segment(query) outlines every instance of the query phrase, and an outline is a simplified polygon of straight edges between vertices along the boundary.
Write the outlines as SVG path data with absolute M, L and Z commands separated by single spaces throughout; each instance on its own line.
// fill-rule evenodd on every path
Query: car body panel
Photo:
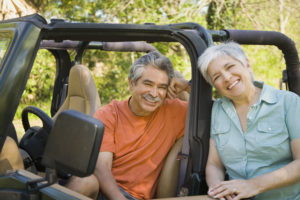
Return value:
M 0 83 L 0 96 L 1 94 L 0 103 L 0 150 L 2 146 L 5 139 L 5 133 L 15 113 L 21 97 L 33 63 L 39 44 L 40 29 L 30 23 L 19 23 L 0 24 L 0 30 L 7 31 L 11 32 L 12 40 L 10 44 L 10 47 L 5 56 L 1 64 Z

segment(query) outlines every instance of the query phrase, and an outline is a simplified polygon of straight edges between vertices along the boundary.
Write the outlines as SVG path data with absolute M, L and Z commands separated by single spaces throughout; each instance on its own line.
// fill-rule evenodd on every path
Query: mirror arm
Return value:
M 56 171 L 55 169 L 46 168 L 46 174 L 45 178 L 42 178 L 28 181 L 26 184 L 26 188 L 28 192 L 28 193 L 35 194 L 35 192 L 38 196 L 38 191 L 43 188 L 47 187 L 57 182 L 57 178 Z M 44 182 L 46 183 L 43 183 Z

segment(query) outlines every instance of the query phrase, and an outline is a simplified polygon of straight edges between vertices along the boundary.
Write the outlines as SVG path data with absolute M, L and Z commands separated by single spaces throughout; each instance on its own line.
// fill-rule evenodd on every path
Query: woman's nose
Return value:
M 225 81 L 229 81 L 231 77 L 232 76 L 230 72 L 225 71 L 224 73 L 223 71 L 223 77 Z

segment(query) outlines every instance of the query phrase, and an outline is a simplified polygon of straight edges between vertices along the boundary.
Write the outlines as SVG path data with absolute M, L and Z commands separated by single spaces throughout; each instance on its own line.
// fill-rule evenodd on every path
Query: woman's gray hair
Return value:
M 129 76 L 128 74 L 128 78 L 132 80 L 135 85 L 137 81 L 140 77 L 141 77 L 145 66 L 150 65 L 157 68 L 158 69 L 165 71 L 168 76 L 168 82 L 169 84 L 172 77 L 173 79 L 174 75 L 174 69 L 172 64 L 170 60 L 166 57 L 161 54 L 157 51 L 153 51 L 153 52 L 148 53 L 145 55 L 136 60 L 132 66 L 131 65 Z
M 198 62 L 198 67 L 201 73 L 204 78 L 209 84 L 213 86 L 213 83 L 207 71 L 209 65 L 212 61 L 218 57 L 223 56 L 229 56 L 238 61 L 244 66 L 247 67 L 247 58 L 245 54 L 240 45 L 234 42 L 230 41 L 230 42 L 223 43 L 218 45 L 214 45 L 207 48 L 201 56 L 199 57 Z M 254 79 L 252 73 L 250 78 Z

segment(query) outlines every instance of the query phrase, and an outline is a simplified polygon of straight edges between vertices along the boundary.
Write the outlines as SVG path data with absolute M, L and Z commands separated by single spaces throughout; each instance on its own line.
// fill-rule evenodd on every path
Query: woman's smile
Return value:
M 229 85 L 227 89 L 229 89 L 229 90 L 233 88 L 234 86 L 238 84 L 240 80 L 238 80 L 234 81 L 231 85 Z

